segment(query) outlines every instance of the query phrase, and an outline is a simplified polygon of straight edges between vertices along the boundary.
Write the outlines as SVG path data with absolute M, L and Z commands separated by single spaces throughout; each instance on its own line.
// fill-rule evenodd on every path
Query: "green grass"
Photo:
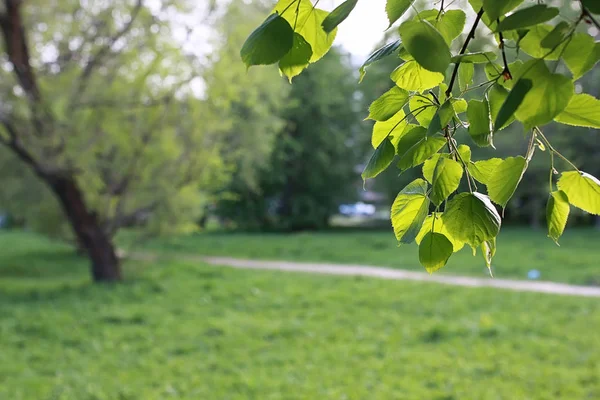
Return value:
M 90 284 L 84 260 L 78 258 L 67 248 L 28 234 L 0 234 L 0 399 L 21 400 L 108 400 L 201 399 L 214 400 L 325 399 L 404 399 L 429 400 L 472 399 L 483 400 L 600 399 L 600 301 L 591 299 L 483 289 L 457 288 L 434 284 L 258 271 L 244 271 L 178 262 L 167 258 L 153 264 L 126 264 L 127 282 L 115 286 Z
M 418 248 L 415 244 L 398 247 L 391 231 L 370 231 L 366 230 L 317 233 L 302 233 L 285 235 L 269 234 L 213 233 L 176 237 L 150 241 L 144 245 L 148 250 L 155 251 L 260 259 L 360 264 L 416 270 L 423 270 L 418 261 Z M 498 250 L 493 262 L 494 277 L 526 279 L 529 270 L 536 269 L 541 272 L 541 279 L 575 284 L 600 285 L 600 231 L 592 229 L 569 229 L 561 240 L 560 248 L 541 231 L 506 227 L 501 233 L 498 240 Z M 480 251 L 474 258 L 470 248 L 465 248 L 452 256 L 449 263 L 440 273 L 489 277 Z

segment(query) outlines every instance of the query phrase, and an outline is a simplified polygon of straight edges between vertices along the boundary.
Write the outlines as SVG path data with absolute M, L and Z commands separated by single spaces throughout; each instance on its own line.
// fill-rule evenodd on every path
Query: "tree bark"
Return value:
M 120 263 L 110 237 L 103 229 L 95 213 L 86 207 L 84 196 L 73 177 L 46 177 L 47 182 L 59 201 L 80 244 L 90 259 L 92 276 L 95 282 L 111 282 L 121 280 L 121 274 Z

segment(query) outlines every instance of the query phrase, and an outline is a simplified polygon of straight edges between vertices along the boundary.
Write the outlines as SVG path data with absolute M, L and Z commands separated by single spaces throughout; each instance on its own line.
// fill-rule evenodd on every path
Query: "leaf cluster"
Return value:
M 400 173 L 415 167 L 421 168 L 423 175 L 402 189 L 392 205 L 391 220 L 398 243 L 418 242 L 420 261 L 429 273 L 442 268 L 453 253 L 468 244 L 475 252 L 479 247 L 490 270 L 502 221 L 500 209 L 506 207 L 526 172 L 536 150 L 549 153 L 549 198 L 547 208 L 548 235 L 556 242 L 565 230 L 571 205 L 594 215 L 600 215 L 600 180 L 579 169 L 556 150 L 541 130 L 546 124 L 554 123 L 600 129 L 600 100 L 589 94 L 576 92 L 574 83 L 592 69 L 600 59 L 600 44 L 580 27 L 597 26 L 598 1 L 590 0 L 573 2 L 578 9 L 578 19 L 568 18 L 557 8 L 540 1 L 533 5 L 523 0 L 469 0 L 471 10 L 451 9 L 442 1 L 429 1 L 431 9 L 418 11 L 410 18 L 404 16 L 414 5 L 412 0 L 387 0 L 386 9 L 390 27 L 403 18 L 398 28 L 399 38 L 375 51 L 360 68 L 361 80 L 370 65 L 388 57 L 398 57 L 399 65 L 389 76 L 396 85 L 370 105 L 368 118 L 375 121 L 371 141 L 374 151 L 362 174 L 363 179 L 373 178 L 395 164 Z M 279 62 L 281 72 L 291 78 L 321 57 L 331 45 L 337 27 L 354 9 L 358 0 L 347 0 L 330 13 L 315 8 L 309 0 L 280 0 L 270 17 L 251 35 L 240 53 L 247 66 Z M 513 123 L 523 127 L 528 145 L 525 153 L 505 158 L 472 159 L 470 146 L 494 147 L 494 136 Z M 471 51 L 471 39 L 482 32 L 494 40 L 495 50 L 482 52 Z M 467 131 L 471 143 L 459 143 L 457 132 Z M 555 157 L 564 160 L 568 168 L 558 172 Z M 476 76 L 486 77 L 481 81 L 474 80 Z

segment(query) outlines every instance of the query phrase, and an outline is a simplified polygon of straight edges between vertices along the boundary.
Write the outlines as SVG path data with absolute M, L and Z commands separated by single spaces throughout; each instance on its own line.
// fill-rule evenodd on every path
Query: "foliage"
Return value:
M 439 269 L 445 262 L 449 243 L 468 243 L 475 251 L 480 247 L 489 268 L 502 222 L 495 205 L 505 208 L 522 180 L 537 149 L 548 151 L 551 156 L 549 192 L 556 192 L 554 174 L 560 174 L 557 184 L 570 205 L 595 215 L 600 214 L 600 181 L 588 173 L 582 172 L 552 145 L 542 129 L 551 122 L 583 127 L 600 128 L 596 115 L 600 101 L 588 93 L 575 93 L 575 82 L 589 72 L 600 59 L 600 46 L 585 29 L 592 24 L 600 30 L 593 1 L 576 2 L 578 15 L 573 19 L 568 8 L 561 9 L 544 4 L 531 5 L 520 0 L 469 0 L 471 11 L 469 18 L 462 9 L 451 9 L 452 3 L 429 1 L 425 5 L 440 7 L 422 11 L 403 20 L 398 29 L 399 39 L 374 52 L 361 68 L 361 79 L 366 72 L 366 67 L 393 54 L 399 54 L 401 64 L 390 77 L 402 91 L 386 92 L 371 105 L 369 117 L 376 120 L 371 141 L 375 152 L 363 175 L 364 179 L 376 176 L 391 165 L 394 157 L 390 150 L 390 143 L 395 147 L 400 171 L 424 164 L 432 179 L 414 181 L 401 191 L 392 207 L 392 221 L 399 243 L 412 243 L 429 212 L 441 214 L 446 229 L 444 233 L 435 232 L 433 223 L 430 234 L 420 243 L 429 250 L 423 250 L 421 260 L 428 270 Z M 308 0 L 280 0 L 269 18 L 250 37 L 261 37 L 261 47 L 247 41 L 243 52 L 252 54 L 252 59 L 244 58 L 248 66 L 270 62 L 278 55 L 261 53 L 270 39 L 266 32 L 274 15 L 303 24 L 290 23 L 285 40 L 290 41 L 309 27 L 312 36 L 303 38 L 322 54 L 332 43 L 321 40 L 323 31 L 318 32 L 328 13 L 318 9 Z M 511 124 L 523 126 L 529 144 L 523 155 L 503 159 L 471 160 L 469 146 L 460 142 L 460 131 L 466 128 L 474 145 L 481 147 L 493 146 L 494 136 Z M 404 16 L 414 2 L 406 0 L 387 0 L 386 10 L 390 25 Z M 476 33 L 487 35 L 496 45 L 494 50 L 482 52 L 472 49 L 471 42 Z M 554 219 L 557 213 L 549 212 L 550 235 L 555 241 L 562 232 Z M 567 161 L 566 169 L 554 163 L 554 157 Z M 354 7 L 344 4 L 345 14 L 351 12 Z M 340 22 L 344 19 L 333 15 L 328 18 Z M 312 7 L 313 18 L 305 17 Z M 323 26 L 330 30 L 328 19 Z M 467 188 L 460 187 L 463 180 Z
M 360 158 L 353 141 L 361 133 L 358 129 L 360 118 L 356 110 L 355 92 L 358 86 L 349 66 L 348 56 L 334 49 L 318 63 L 312 66 L 303 74 L 295 79 L 285 99 L 278 115 L 284 122 L 277 135 L 270 154 L 264 154 L 257 174 L 259 178 L 254 186 L 245 181 L 235 179 L 227 190 L 235 197 L 226 198 L 219 202 L 218 214 L 235 222 L 238 227 L 249 229 L 274 229 L 289 230 L 316 229 L 328 226 L 329 217 L 335 213 L 339 204 L 355 196 L 357 175 L 354 168 Z M 245 154 L 249 148 L 242 148 Z
M 47 399 L 76 400 L 106 399 L 149 400 L 170 398 L 187 399 L 324 399 L 355 398 L 381 400 L 397 398 L 432 399 L 583 399 L 600 397 L 600 383 L 597 378 L 600 338 L 589 329 L 600 324 L 598 300 L 487 289 L 453 288 L 434 284 L 230 269 L 165 258 L 159 262 L 125 264 L 125 272 L 137 279 L 120 286 L 90 285 L 82 262 L 69 249 L 30 234 L 0 234 L 0 286 L 2 339 L 0 343 L 0 397 L 13 400 Z

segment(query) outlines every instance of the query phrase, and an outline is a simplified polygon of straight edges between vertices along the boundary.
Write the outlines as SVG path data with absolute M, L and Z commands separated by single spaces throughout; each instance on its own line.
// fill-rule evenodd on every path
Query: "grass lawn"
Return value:
M 28 234 L 0 234 L 0 400 L 129 400 L 180 399 L 201 400 L 338 399 L 481 400 L 600 399 L 600 300 L 484 289 L 457 288 L 434 284 L 261 271 L 246 271 L 177 262 L 166 258 L 153 264 L 126 264 L 127 282 L 114 286 L 89 284 L 85 261 L 74 256 L 69 249 Z
M 391 231 L 378 231 L 359 230 L 319 233 L 303 233 L 284 235 L 268 234 L 211 233 L 167 238 L 148 242 L 144 246 L 151 251 L 174 252 L 207 255 L 278 260 L 362 264 L 425 271 L 418 263 L 418 248 L 415 244 L 398 247 Z M 561 248 L 547 237 L 545 232 L 521 228 L 504 228 L 498 239 L 498 250 L 493 263 L 494 277 L 526 279 L 528 271 L 536 269 L 542 273 L 540 279 L 578 284 L 600 285 L 600 231 L 592 229 L 568 229 L 561 241 Z M 489 275 L 480 251 L 474 258 L 468 246 L 451 257 L 449 264 L 439 273 L 488 277 Z

